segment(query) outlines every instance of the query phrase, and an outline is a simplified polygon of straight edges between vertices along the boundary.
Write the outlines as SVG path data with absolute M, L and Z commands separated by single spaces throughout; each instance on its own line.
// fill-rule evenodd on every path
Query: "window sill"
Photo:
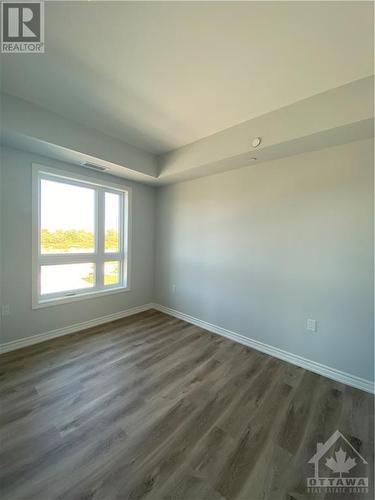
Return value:
M 38 309 L 52 306 L 61 305 L 68 303 L 71 303 L 83 300 L 98 298 L 114 294 L 123 293 L 131 290 L 129 287 L 118 287 L 116 288 L 112 288 L 105 290 L 97 290 L 93 292 L 80 293 L 76 295 L 42 300 L 33 300 L 32 309 Z

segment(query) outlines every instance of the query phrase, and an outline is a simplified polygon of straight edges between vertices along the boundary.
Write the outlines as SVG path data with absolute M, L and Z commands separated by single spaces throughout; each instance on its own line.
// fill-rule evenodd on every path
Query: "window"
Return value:
M 124 189 L 110 183 L 98 184 L 96 180 L 59 171 L 38 165 L 33 165 L 33 198 L 34 202 L 33 215 L 33 237 L 34 279 L 33 302 L 34 307 L 91 297 L 95 294 L 112 293 L 128 289 L 128 245 L 129 189 Z

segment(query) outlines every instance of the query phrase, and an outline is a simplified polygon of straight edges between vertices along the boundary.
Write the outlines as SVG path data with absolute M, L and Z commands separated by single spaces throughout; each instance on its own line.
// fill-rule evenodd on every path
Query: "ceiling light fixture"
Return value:
M 252 145 L 254 148 L 258 147 L 261 143 L 261 138 L 259 137 L 255 137 L 252 141 Z

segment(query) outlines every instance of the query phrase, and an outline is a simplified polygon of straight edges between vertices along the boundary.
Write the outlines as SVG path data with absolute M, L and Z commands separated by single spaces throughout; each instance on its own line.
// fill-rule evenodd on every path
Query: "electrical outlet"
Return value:
M 10 314 L 10 306 L 9 304 L 5 304 L 3 305 L 2 306 L 1 311 L 1 315 L 4 316 L 9 316 Z
M 306 329 L 310 331 L 315 332 L 317 331 L 317 320 L 313 319 L 307 319 L 307 322 Z
M 176 291 L 176 286 L 174 283 L 172 286 L 172 293 L 174 294 Z

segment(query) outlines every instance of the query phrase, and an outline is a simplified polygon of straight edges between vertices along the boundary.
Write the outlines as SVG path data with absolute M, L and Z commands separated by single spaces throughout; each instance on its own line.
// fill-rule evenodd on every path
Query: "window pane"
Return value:
M 93 287 L 95 283 L 95 264 L 91 263 L 79 263 L 77 264 L 45 265 L 41 266 L 41 295 L 46 294 L 73 290 L 89 288 Z
M 61 253 L 93 253 L 95 249 L 94 227 L 95 221 L 95 189 L 41 179 L 41 240 L 40 245 L 42 254 Z
M 106 261 L 104 264 L 104 285 L 112 285 L 119 284 L 120 282 L 120 262 L 118 261 Z
M 119 252 L 120 248 L 119 246 L 120 224 L 120 195 L 113 193 L 106 192 L 105 195 L 105 253 L 115 252 Z

